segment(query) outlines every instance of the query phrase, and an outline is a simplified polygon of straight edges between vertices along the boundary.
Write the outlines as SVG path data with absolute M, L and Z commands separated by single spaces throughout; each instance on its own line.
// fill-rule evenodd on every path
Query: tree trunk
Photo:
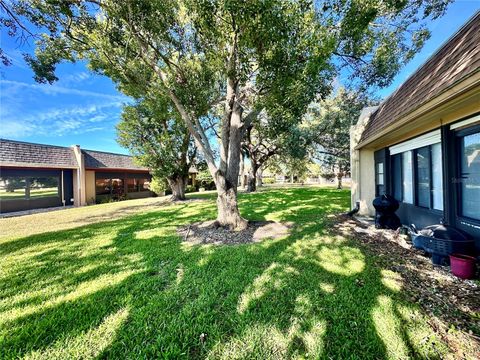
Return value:
M 256 178 L 257 174 L 258 168 L 255 163 L 252 162 L 251 164 L 251 168 L 249 172 L 248 177 L 247 192 L 254 192 L 256 191 L 257 177 Z
M 240 184 L 242 188 L 245 188 L 246 184 L 245 177 L 245 173 L 244 158 L 244 154 L 242 153 L 240 157 Z
M 337 189 L 342 189 L 343 187 L 342 182 L 343 174 L 342 172 L 338 172 L 337 175 Z
M 290 175 L 290 183 L 293 184 L 294 182 L 294 176 L 292 175 Z
M 215 180 L 218 196 L 217 202 L 218 212 L 217 225 L 238 229 L 246 228 L 248 222 L 240 216 L 236 200 L 240 158 L 241 144 L 247 122 L 242 121 L 242 115 L 243 109 L 240 103 L 239 82 L 237 78 L 238 50 L 238 33 L 235 33 L 229 52 L 227 64 L 227 77 L 225 107 L 225 111 L 221 121 L 220 142 L 220 160 L 217 166 L 209 138 L 201 124 L 199 118 L 189 112 L 175 92 L 169 85 L 169 77 L 159 66 L 155 57 L 145 55 L 151 52 L 140 37 L 136 37 L 142 49 L 141 55 L 157 74 L 166 87 L 167 92 L 194 139 L 196 145 L 202 152 L 211 174 Z M 251 112 L 251 116 L 258 115 L 258 112 Z
M 241 143 L 244 134 L 243 130 L 242 115 L 243 109 L 237 100 L 227 103 L 226 111 L 230 113 L 230 121 L 224 118 L 224 121 L 229 121 L 222 124 L 222 133 L 220 151 L 220 164 L 218 169 L 215 174 L 215 180 L 217 191 L 217 209 L 218 211 L 216 224 L 223 227 L 227 227 L 233 230 L 245 230 L 248 224 L 247 220 L 241 217 L 238 207 L 237 198 L 237 186 L 240 167 L 241 149 Z M 227 98 L 230 98 L 229 93 L 234 88 L 229 80 L 227 88 Z M 236 99 L 238 94 L 235 94 L 232 99 Z
M 256 174 L 256 186 L 258 187 L 262 187 L 263 185 L 263 178 L 262 180 L 263 172 L 263 168 L 261 167 L 259 167 Z
M 217 196 L 217 208 L 218 212 L 217 216 L 216 225 L 228 228 L 232 230 L 244 230 L 248 224 L 247 220 L 241 217 L 238 207 L 236 185 L 235 187 L 229 186 L 228 182 L 226 182 L 224 177 L 217 176 L 217 183 L 216 181 L 218 195 Z
M 171 201 L 181 201 L 186 199 L 185 194 L 186 185 L 188 180 L 188 177 L 176 176 L 177 177 L 173 177 L 167 178 L 167 181 L 172 191 Z

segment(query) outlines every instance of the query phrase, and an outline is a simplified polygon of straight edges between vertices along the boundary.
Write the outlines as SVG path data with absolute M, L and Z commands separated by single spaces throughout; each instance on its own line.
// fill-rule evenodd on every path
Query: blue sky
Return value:
M 63 64 L 58 67 L 59 81 L 53 85 L 38 84 L 32 79 L 33 74 L 23 61 L 21 53 L 33 51 L 32 45 L 24 45 L 20 47 L 2 31 L 1 38 L 2 47 L 13 60 L 13 65 L 6 68 L 2 66 L 0 76 L 0 137 L 17 140 L 67 146 L 78 143 L 82 148 L 124 153 L 127 152 L 116 143 L 115 125 L 119 120 L 122 104 L 129 100 L 116 90 L 114 84 L 107 78 L 89 72 L 84 63 Z M 480 7 L 480 0 L 458 1 L 451 4 L 445 16 L 427 25 L 433 34 L 424 47 L 409 64 L 404 67 L 390 86 L 377 92 L 382 97 L 386 97 L 400 85 L 431 55 Z

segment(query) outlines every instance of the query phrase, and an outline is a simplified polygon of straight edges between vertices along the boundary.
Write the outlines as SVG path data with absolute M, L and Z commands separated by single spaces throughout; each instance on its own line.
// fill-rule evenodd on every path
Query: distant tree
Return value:
M 290 183 L 299 182 L 305 181 L 309 171 L 309 165 L 311 161 L 307 156 L 299 157 L 290 156 L 286 155 L 277 155 L 269 159 L 264 168 L 267 169 L 272 173 L 278 175 L 283 175 L 288 177 Z
M 257 116 L 252 122 L 246 133 L 243 143 L 243 150 L 250 163 L 250 168 L 248 174 L 247 191 L 252 192 L 256 191 L 256 186 L 261 184 L 260 180 L 265 164 L 274 156 L 281 157 L 302 158 L 306 155 L 308 139 L 293 121 L 289 127 L 277 127 L 274 122 L 270 121 L 262 116 Z
M 310 133 L 310 137 L 313 144 L 312 156 L 321 162 L 324 168 L 334 174 L 337 179 L 337 188 L 342 189 L 342 179 L 350 173 L 350 127 L 356 124 L 360 113 L 363 108 L 378 103 L 378 100 L 370 98 L 365 92 L 354 90 L 348 90 L 341 88 L 333 96 L 315 103 L 311 105 L 307 117 L 306 123 Z
M 124 106 L 121 119 L 117 126 L 117 141 L 131 152 L 137 163 L 150 169 L 156 179 L 166 179 L 172 191 L 172 200 L 184 200 L 186 186 L 188 181 L 189 169 L 194 163 L 196 152 L 196 148 L 190 134 L 184 125 L 178 118 L 178 113 L 168 97 L 157 96 L 153 99 L 138 100 L 135 104 Z
M 14 190 L 20 189 L 24 190 L 25 188 L 26 183 L 24 179 L 11 177 L 12 178 L 4 178 L 4 181 L 5 191 L 12 193 L 16 191 Z
M 202 187 L 207 190 L 211 190 L 215 189 L 214 181 L 213 178 L 210 173 L 207 169 L 202 169 L 204 170 L 200 170 L 196 178 L 200 185 Z
M 302 107 L 296 104 L 308 104 L 319 91 L 325 97 L 341 67 L 364 86 L 389 84 L 401 66 L 419 50 L 429 34 L 425 27 L 425 19 L 436 18 L 444 13 L 449 0 L 361 1 L 330 0 L 324 2 L 292 0 L 213 0 L 209 1 L 187 0 L 172 1 L 156 0 L 99 0 L 71 1 L 14 0 L 0 3 L 6 11 L 4 25 L 11 29 L 8 22 L 18 24 L 25 17 L 44 34 L 37 43 L 35 56 L 27 59 L 39 82 L 52 82 L 57 79 L 55 72 L 57 64 L 62 61 L 87 60 L 91 68 L 112 78 L 127 95 L 130 85 L 141 83 L 156 87 L 169 97 L 205 159 L 217 186 L 217 224 L 234 228 L 244 228 L 248 222 L 240 216 L 237 203 L 237 187 L 239 170 L 241 142 L 252 118 L 262 110 L 260 106 L 279 110 Z M 217 164 L 212 150 L 218 141 L 207 136 L 202 119 L 220 105 L 223 112 L 215 119 L 219 137 L 220 158 Z M 269 111 L 271 121 L 284 118 Z
M 321 165 L 314 161 L 310 161 L 307 165 L 307 167 L 308 175 L 311 177 L 317 178 L 317 180 L 321 177 L 322 173 L 322 170 Z

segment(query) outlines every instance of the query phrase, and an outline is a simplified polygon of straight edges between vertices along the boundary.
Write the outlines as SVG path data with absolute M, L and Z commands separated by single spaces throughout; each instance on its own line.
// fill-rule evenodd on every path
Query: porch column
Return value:
M 74 193 L 74 206 L 82 206 L 86 205 L 86 186 L 85 175 L 86 177 L 84 158 L 79 145 L 72 145 L 71 147 L 74 154 L 77 165 L 77 169 L 75 169 L 73 173 Z

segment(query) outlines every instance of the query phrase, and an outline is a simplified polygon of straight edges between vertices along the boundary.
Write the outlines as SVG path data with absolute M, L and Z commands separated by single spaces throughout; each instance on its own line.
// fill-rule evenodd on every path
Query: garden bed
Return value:
M 237 244 L 257 242 L 267 239 L 275 239 L 282 238 L 289 235 L 290 230 L 292 223 L 282 223 L 271 221 L 250 221 L 246 229 L 241 231 L 229 230 L 229 229 L 216 226 L 214 221 L 208 221 L 206 222 L 200 222 L 179 227 L 177 231 L 184 241 L 196 244 L 214 244 L 218 245 L 225 244 Z
M 411 302 L 418 303 L 431 316 L 430 325 L 440 333 L 442 337 L 457 353 L 461 357 L 469 357 L 478 358 L 480 354 L 480 286 L 478 280 L 462 280 L 451 274 L 449 267 L 433 265 L 423 251 L 415 249 L 408 240 L 407 236 L 401 235 L 397 231 L 376 229 L 372 224 L 345 216 L 337 216 L 334 221 L 333 230 L 345 236 L 352 236 L 356 240 L 366 245 L 368 251 L 376 255 L 380 265 L 400 274 L 403 280 L 403 285 Z

